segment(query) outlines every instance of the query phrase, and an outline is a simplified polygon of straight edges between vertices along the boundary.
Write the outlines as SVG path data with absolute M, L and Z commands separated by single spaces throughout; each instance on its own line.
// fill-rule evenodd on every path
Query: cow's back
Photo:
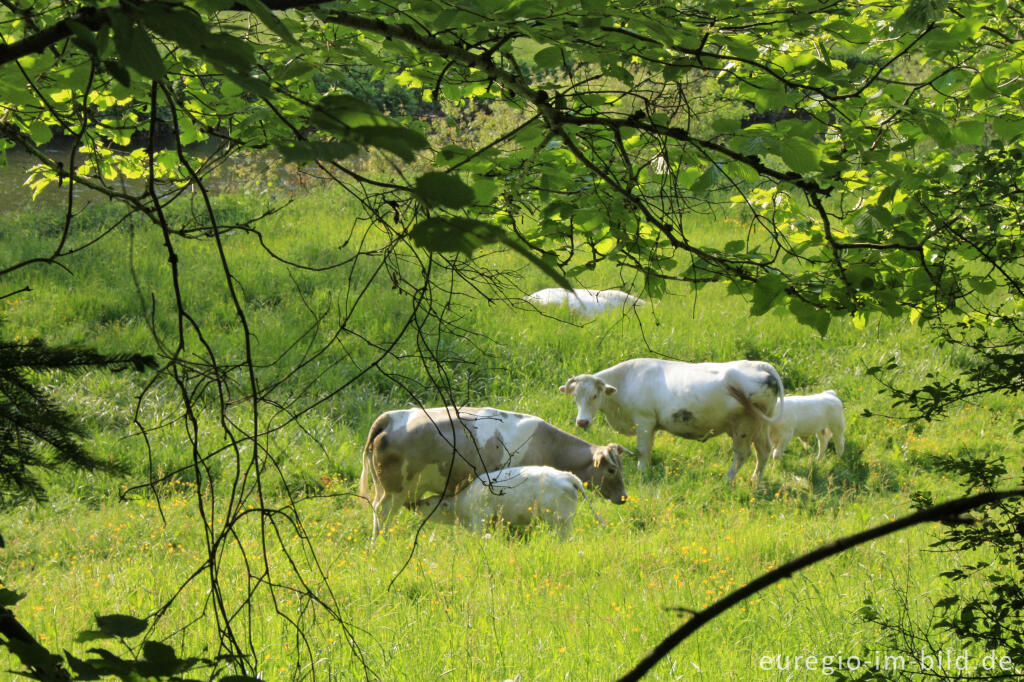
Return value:
M 385 413 L 388 425 L 375 436 L 371 445 L 375 465 L 380 481 L 389 492 L 407 491 L 413 500 L 425 492 L 454 493 L 455 489 L 478 474 L 510 466 L 531 463 L 536 459 L 532 437 L 537 428 L 545 423 L 537 417 L 485 407 L 439 408 L 399 410 Z
M 646 416 L 656 422 L 657 427 L 681 437 L 700 440 L 732 430 L 739 419 L 744 419 L 744 408 L 731 395 L 728 389 L 730 385 L 740 388 L 769 413 L 773 410 L 777 383 L 767 363 L 743 360 L 727 362 L 690 363 L 649 358 L 641 358 L 624 362 L 597 374 L 618 389 L 612 400 L 606 401 L 606 414 L 614 427 L 616 421 L 626 422 L 627 417 Z

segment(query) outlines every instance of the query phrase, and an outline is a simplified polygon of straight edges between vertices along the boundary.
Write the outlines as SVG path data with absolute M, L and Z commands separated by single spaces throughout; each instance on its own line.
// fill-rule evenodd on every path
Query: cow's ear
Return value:
M 604 391 L 606 395 L 611 395 L 617 392 L 617 388 L 616 387 L 609 384 L 605 384 Z
M 559 387 L 559 391 L 564 394 L 572 394 L 576 386 L 577 382 L 575 378 L 569 378 L 565 384 Z
M 593 458 L 593 464 L 594 468 L 598 468 L 601 466 L 602 462 L 605 457 L 606 450 L 605 448 L 601 448 L 594 453 Z

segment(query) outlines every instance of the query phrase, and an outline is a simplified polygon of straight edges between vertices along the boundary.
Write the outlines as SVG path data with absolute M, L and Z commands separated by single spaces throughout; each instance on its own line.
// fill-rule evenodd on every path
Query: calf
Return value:
M 769 437 L 772 444 L 772 457 L 776 460 L 781 458 L 789 442 L 794 436 L 801 439 L 808 437 L 813 434 L 817 436 L 818 451 L 817 458 L 822 457 L 832 436 L 835 440 L 835 449 L 838 456 L 843 454 L 845 443 L 844 438 L 845 422 L 842 402 L 832 389 L 818 394 L 803 396 L 786 396 L 785 410 L 778 420 L 768 425 Z
M 371 503 L 374 513 L 373 538 L 385 530 L 396 507 L 417 502 L 426 492 L 452 496 L 477 475 L 513 466 L 544 465 L 571 472 L 614 503 L 623 503 L 626 499 L 621 467 L 622 446 L 615 444 L 601 446 L 593 445 L 561 430 L 535 416 L 482 407 L 448 407 L 396 410 L 379 415 L 371 427 L 363 452 L 363 467 L 360 479 L 360 494 Z
M 458 523 L 475 532 L 493 520 L 516 526 L 526 526 L 535 518 L 543 520 L 565 540 L 571 531 L 579 494 L 585 494 L 583 484 L 576 475 L 547 466 L 519 466 L 480 475 L 453 497 L 435 496 L 423 499 L 414 505 L 414 509 L 431 520 L 451 524 Z

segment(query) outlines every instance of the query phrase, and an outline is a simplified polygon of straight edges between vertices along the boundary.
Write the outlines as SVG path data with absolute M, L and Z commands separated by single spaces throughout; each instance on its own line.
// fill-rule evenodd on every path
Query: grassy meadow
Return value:
M 619 677 L 687 617 L 679 608 L 699 609 L 765 571 L 830 540 L 910 512 L 910 493 L 924 489 L 941 501 L 960 489 L 941 464 L 950 452 L 1001 453 L 1016 467 L 1024 460 L 1012 430 L 1019 403 L 994 395 L 935 424 L 902 421 L 867 369 L 897 355 L 903 367 L 900 383 L 955 368 L 959 358 L 927 343 L 921 331 L 904 320 L 869 319 L 864 329 L 837 318 L 825 338 L 783 315 L 749 316 L 749 303 L 714 284 L 696 292 L 681 284 L 635 314 L 612 313 L 587 321 L 557 310 L 543 314 L 517 301 L 521 294 L 551 284 L 515 256 L 493 253 L 476 264 L 514 269 L 502 291 L 456 279 L 448 330 L 427 326 L 383 353 L 382 340 L 395 337 L 408 319 L 419 270 L 383 273 L 343 197 L 325 189 L 299 198 L 261 227 L 271 258 L 252 233 L 232 232 L 223 243 L 252 332 L 260 386 L 277 386 L 265 446 L 278 467 L 264 494 L 301 512 L 302 528 L 285 529 L 263 557 L 258 544 L 264 529 L 256 519 L 236 525 L 238 546 L 224 551 L 221 581 L 227 599 L 239 604 L 248 589 L 242 562 L 256 557 L 282 589 L 256 592 L 249 633 L 264 679 L 598 680 Z M 565 379 L 633 357 L 651 356 L 690 361 L 767 360 L 779 368 L 789 394 L 835 389 L 847 407 L 847 452 L 815 462 L 796 440 L 755 490 L 749 460 L 731 488 L 723 480 L 732 456 L 727 437 L 700 443 L 657 434 L 653 468 L 640 473 L 627 461 L 628 504 L 593 503 L 605 526 L 581 503 L 572 537 L 564 544 L 543 527 L 512 535 L 498 528 L 489 539 L 444 525 L 419 528 L 419 518 L 403 510 L 386 539 L 370 545 L 371 513 L 356 493 L 363 442 L 373 417 L 387 409 L 444 402 L 419 356 L 441 357 L 452 392 L 461 402 L 532 413 L 593 442 L 634 445 L 633 437 L 613 432 L 602 418 L 585 434 L 574 427 L 575 404 L 556 390 Z M 235 456 L 216 450 L 219 427 L 212 413 L 199 420 L 210 476 L 196 476 L 171 382 L 148 374 L 89 372 L 45 381 L 92 428 L 91 451 L 127 466 L 127 477 L 63 470 L 40 472 L 50 500 L 0 509 L 5 548 L 0 553 L 2 583 L 28 595 L 14 610 L 50 649 L 83 655 L 91 644 L 73 641 L 98 612 L 148 616 L 183 588 L 150 634 L 188 654 L 213 656 L 216 639 L 205 576 L 184 583 L 206 556 L 206 538 L 195 500 L 231 483 Z M 705 627 L 650 673 L 654 680 L 817 680 L 823 669 L 765 670 L 763 656 L 870 657 L 887 653 L 882 633 L 856 615 L 867 596 L 882 610 L 904 604 L 923 615 L 944 587 L 937 574 L 959 563 L 958 555 L 928 551 L 941 527 L 919 526 L 840 555 L 778 584 Z M 104 351 L 158 352 L 150 330 L 174 339 L 168 260 L 152 227 L 123 225 L 100 243 L 63 262 L 66 268 L 38 264 L 19 273 L 32 291 L 0 300 L 5 336 L 92 345 Z M 184 302 L 203 329 L 203 340 L 227 361 L 239 361 L 241 336 L 212 242 L 178 239 Z M 48 252 L 58 238 L 60 215 L 37 210 L 3 217 L 0 245 L 8 263 Z M 327 618 L 290 587 L 297 568 L 310 589 L 344 621 Z M 606 265 L 580 281 L 581 286 L 622 287 L 624 274 Z M 739 224 L 695 222 L 691 239 L 745 232 Z M 222 199 L 226 220 L 260 212 L 251 199 Z M 80 216 L 88 236 L 112 216 L 96 206 Z M 307 639 L 297 639 L 286 618 L 302 623 Z M 158 487 L 136 487 L 151 475 L 163 479 Z M 297 271 L 282 260 L 318 267 Z M 185 353 L 200 353 L 193 335 Z

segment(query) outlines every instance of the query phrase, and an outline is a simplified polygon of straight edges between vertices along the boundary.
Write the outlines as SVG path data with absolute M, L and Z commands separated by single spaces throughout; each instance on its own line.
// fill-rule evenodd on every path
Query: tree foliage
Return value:
M 130 366 L 138 370 L 155 366 L 154 358 L 140 355 L 105 355 L 90 349 L 70 347 L 52 347 L 37 340 L 25 343 L 0 341 L 0 500 L 17 499 L 27 496 L 40 500 L 46 499 L 46 494 L 35 473 L 36 469 L 65 465 L 92 471 L 121 472 L 122 468 L 115 462 L 98 458 L 88 452 L 82 441 L 87 434 L 79 419 L 71 415 L 56 402 L 39 383 L 40 377 L 53 372 L 79 372 L 95 368 L 119 370 Z
M 824 335 L 834 315 L 851 315 L 860 326 L 873 316 L 905 316 L 969 355 L 962 372 L 894 390 L 898 398 L 932 417 L 960 399 L 988 391 L 1019 391 L 1021 378 L 1020 196 L 1024 10 L 1008 0 L 914 0 L 908 3 L 793 0 L 663 2 L 582 0 L 500 0 L 330 3 L 305 0 L 161 0 L 107 1 L 11 0 L 0 7 L 0 146 L 24 149 L 39 162 L 28 181 L 38 191 L 55 184 L 67 192 L 64 231 L 29 258 L 0 263 L 0 280 L 10 292 L 26 267 L 60 263 L 76 243 L 77 188 L 88 187 L 132 211 L 165 247 L 170 274 L 157 304 L 174 310 L 176 326 L 152 328 L 166 378 L 177 388 L 198 482 L 207 477 L 210 452 L 235 451 L 237 476 L 220 521 L 201 512 L 211 549 L 206 568 L 225 651 L 243 662 L 253 655 L 235 629 L 243 611 L 227 603 L 215 584 L 224 541 L 255 504 L 262 524 L 302 527 L 291 504 L 273 510 L 262 498 L 261 478 L 275 470 L 267 435 L 304 409 L 259 380 L 248 321 L 222 241 L 228 230 L 259 231 L 256 222 L 225 225 L 212 208 L 210 178 L 233 157 L 254 152 L 306 165 L 359 200 L 363 221 L 389 245 L 361 253 L 410 298 L 410 317 L 402 332 L 414 335 L 423 363 L 439 361 L 434 331 L 461 332 L 442 295 L 459 278 L 491 298 L 506 284 L 501 273 L 482 272 L 471 256 L 487 245 L 509 246 L 557 281 L 568 282 L 600 261 L 615 261 L 656 297 L 673 278 L 699 285 L 721 280 L 750 301 L 752 315 L 784 310 Z M 477 144 L 432 146 L 419 107 L 383 112 L 351 79 L 353 73 L 373 73 L 374 83 L 418 89 L 443 112 L 473 102 L 514 108 L 507 127 Z M 182 292 L 181 244 L 195 238 L 210 240 L 219 256 L 223 291 L 236 303 L 239 354 L 227 357 L 209 345 Z M 686 230 L 695 213 L 718 221 L 726 209 L 746 220 L 747 238 L 698 243 Z M 395 343 L 347 326 L 344 314 L 336 336 L 360 340 L 375 351 L 351 379 L 378 370 Z M 166 216 L 179 203 L 206 214 L 201 231 L 178 228 Z M 219 408 L 221 433 L 213 438 L 196 427 L 199 400 Z M 274 589 L 273 569 L 256 561 L 253 582 Z M 68 156 L 47 151 L 55 137 L 71 142 Z M 433 392 L 442 401 L 451 393 L 441 373 Z

